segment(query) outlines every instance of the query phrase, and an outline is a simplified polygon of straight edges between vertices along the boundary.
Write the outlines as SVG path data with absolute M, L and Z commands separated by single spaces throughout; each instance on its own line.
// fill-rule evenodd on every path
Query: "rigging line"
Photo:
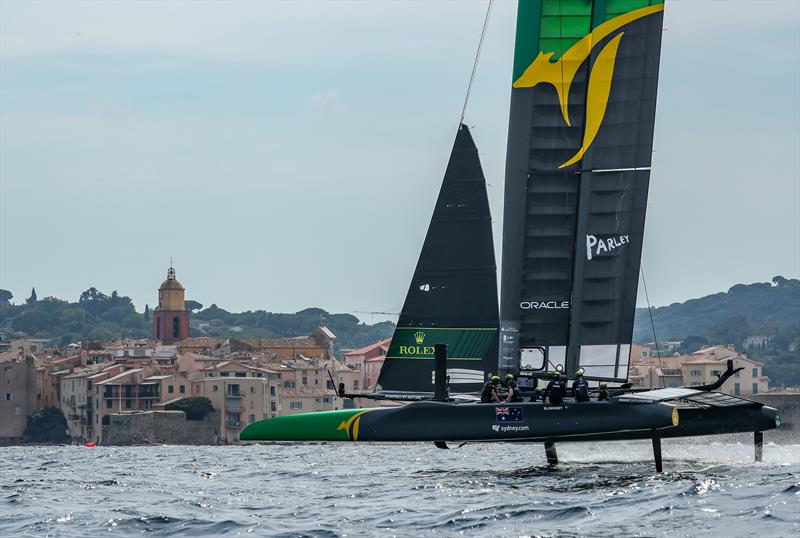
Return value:
M 661 388 L 665 388 L 664 371 L 661 358 L 658 340 L 656 333 L 652 311 L 651 305 L 649 299 L 649 295 L 647 290 L 646 281 L 643 268 L 643 264 L 640 263 L 640 272 L 645 293 L 650 321 L 658 360 L 661 373 L 660 377 L 661 381 Z
M 487 8 L 483 26 L 480 37 L 471 73 L 465 98 L 460 118 L 460 124 L 463 124 L 464 118 L 474 79 L 486 31 L 488 24 L 491 9 L 493 0 L 489 0 Z

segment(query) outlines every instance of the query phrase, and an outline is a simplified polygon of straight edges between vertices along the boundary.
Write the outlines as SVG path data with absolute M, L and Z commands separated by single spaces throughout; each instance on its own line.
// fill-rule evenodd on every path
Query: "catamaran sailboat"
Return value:
M 760 459 L 764 432 L 780 425 L 778 410 L 716 391 L 736 371 L 730 363 L 718 382 L 708 386 L 640 390 L 626 389 L 649 183 L 664 3 L 659 0 L 519 0 L 506 166 L 500 303 L 486 183 L 476 147 L 468 127 L 460 124 L 424 244 L 375 391 L 349 395 L 340 387 L 340 397 L 396 400 L 406 405 L 320 412 L 272 418 L 249 425 L 240 435 L 241 440 L 432 442 L 443 449 L 451 442 L 544 442 L 549 462 L 557 463 L 556 442 L 652 439 L 656 466 L 661 471 L 661 438 L 754 431 L 756 458 Z M 559 373 L 571 375 L 580 369 L 591 383 L 603 381 L 616 385 L 608 401 L 479 403 L 476 396 L 492 373 L 512 373 L 528 388 Z

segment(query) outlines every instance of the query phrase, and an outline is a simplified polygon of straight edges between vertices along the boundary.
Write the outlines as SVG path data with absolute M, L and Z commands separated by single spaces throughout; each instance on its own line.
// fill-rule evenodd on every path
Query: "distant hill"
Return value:
M 775 276 L 771 283 L 736 284 L 727 291 L 662 307 L 653 308 L 652 314 L 658 340 L 681 340 L 692 335 L 706 335 L 712 338 L 733 337 L 733 341 L 719 341 L 714 343 L 732 343 L 740 345 L 742 339 L 751 334 L 762 334 L 800 325 L 800 280 Z M 647 308 L 641 308 L 636 310 L 634 341 L 639 343 L 654 342 L 653 333 Z
M 93 287 L 82 293 L 78 301 L 73 302 L 51 297 L 38 300 L 34 293 L 25 303 L 17 305 L 10 303 L 11 293 L 0 289 L 0 335 L 6 338 L 25 336 L 33 338 L 50 338 L 55 345 L 65 345 L 82 339 L 103 340 L 125 337 L 146 338 L 150 336 L 151 313 L 146 306 L 144 314 L 137 312 L 129 297 L 120 295 L 115 291 L 107 295 Z M 230 336 L 263 338 L 304 336 L 312 334 L 322 319 L 337 337 L 337 348 L 359 348 L 392 335 L 395 324 L 386 322 L 369 325 L 361 322 L 354 315 L 330 313 L 318 308 L 310 308 L 294 313 L 274 313 L 261 310 L 233 313 L 213 305 L 203 310 L 201 303 L 186 300 L 187 309 L 198 310 L 191 314 L 190 336 L 209 336 L 223 338 Z

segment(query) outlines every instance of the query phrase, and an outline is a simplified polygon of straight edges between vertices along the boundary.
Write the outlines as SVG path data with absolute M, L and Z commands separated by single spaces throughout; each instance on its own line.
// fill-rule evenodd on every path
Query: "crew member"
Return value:
M 498 388 L 500 384 L 500 380 L 499 376 L 492 376 L 490 380 L 486 382 L 483 388 L 481 395 L 481 403 L 498 403 L 501 401 L 498 392 Z
M 523 399 L 520 391 L 515 380 L 514 375 L 509 373 L 505 377 L 504 383 L 503 384 L 506 392 L 505 397 L 505 402 L 519 402 L 523 401 Z
M 599 383 L 599 391 L 597 399 L 599 401 L 607 401 L 609 397 L 608 395 L 607 388 L 607 384 L 604 380 Z
M 584 370 L 585 369 L 581 368 L 575 373 L 576 377 L 573 383 L 572 390 L 572 394 L 576 402 L 589 402 L 588 382 L 583 378 Z
M 542 389 L 542 388 L 538 386 L 534 388 L 534 392 L 530 399 L 530 402 L 544 401 Z
M 561 379 L 560 372 L 554 372 L 554 377 L 548 384 L 544 392 L 543 401 L 547 400 L 551 404 L 561 404 L 566 393 L 566 384 Z

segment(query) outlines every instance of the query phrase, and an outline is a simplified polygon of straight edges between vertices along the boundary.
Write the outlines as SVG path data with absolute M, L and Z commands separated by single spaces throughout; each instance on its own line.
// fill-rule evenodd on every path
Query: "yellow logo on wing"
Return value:
M 663 10 L 663 3 L 631 11 L 614 18 L 600 25 L 572 46 L 555 62 L 549 61 L 555 52 L 540 52 L 533 62 L 513 84 L 514 88 L 533 87 L 541 83 L 551 84 L 557 92 L 562 114 L 567 125 L 571 126 L 568 108 L 569 91 L 576 73 L 587 58 L 595 45 L 628 23 Z M 607 107 L 619 43 L 625 32 L 620 32 L 605 45 L 597 55 L 589 78 L 586 105 L 586 122 L 582 146 L 574 156 L 558 168 L 563 168 L 571 165 L 580 160 L 597 135 Z
M 347 434 L 350 441 L 357 441 L 359 432 L 360 422 L 361 416 L 369 410 L 364 410 L 353 415 L 348 419 L 346 421 L 342 421 L 338 426 L 337 431 L 344 430 Z

